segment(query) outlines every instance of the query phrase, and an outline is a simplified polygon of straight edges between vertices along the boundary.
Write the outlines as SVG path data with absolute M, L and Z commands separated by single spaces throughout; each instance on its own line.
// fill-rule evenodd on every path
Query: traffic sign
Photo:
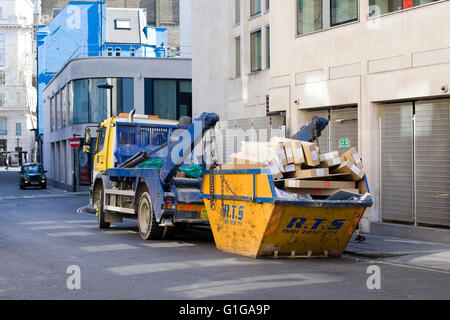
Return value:
M 71 138 L 69 143 L 70 145 L 73 149 L 77 149 L 80 145 L 80 139 L 79 139 L 75 137 L 73 138 Z

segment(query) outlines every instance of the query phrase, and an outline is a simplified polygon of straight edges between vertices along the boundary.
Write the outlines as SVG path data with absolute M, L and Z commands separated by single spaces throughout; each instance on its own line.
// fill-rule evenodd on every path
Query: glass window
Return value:
M 106 78 L 99 78 L 95 79 L 89 79 L 89 122 L 93 122 L 95 123 L 100 122 L 106 119 L 110 113 L 108 111 L 109 106 L 108 102 L 109 90 L 111 89 L 106 89 L 98 88 L 97 85 L 107 82 Z
M 61 128 L 60 123 L 61 115 L 60 96 L 60 94 L 56 92 L 54 101 L 55 115 L 55 130 L 59 130 Z
M 252 72 L 256 71 L 261 70 L 261 30 L 251 33 L 251 70 Z
M 5 80 L 5 72 L 2 70 L 0 70 L 0 85 L 5 85 L 6 81 Z
M 177 119 L 177 91 L 176 80 L 153 80 L 153 95 L 154 99 L 153 112 L 161 118 L 166 119 Z
M 0 48 L 0 67 L 4 67 L 5 65 L 5 50 L 4 48 Z
M 113 102 L 116 101 L 117 107 L 114 106 L 113 109 L 115 114 L 123 113 L 127 113 L 131 111 L 134 107 L 134 87 L 133 78 L 116 78 L 110 80 L 113 85 Z M 114 98 L 115 95 L 115 100 Z
M 106 128 L 104 127 L 100 127 L 97 132 L 97 144 L 95 153 L 97 153 L 103 149 L 105 140 L 106 132 Z
M 85 123 L 89 122 L 89 99 L 88 82 L 87 78 L 82 80 L 74 80 L 72 83 L 73 91 L 72 89 L 73 95 L 73 107 L 72 105 L 73 113 L 73 124 L 81 123 Z
M 21 136 L 22 134 L 22 124 L 20 123 L 16 123 L 16 136 Z
M 357 0 L 331 0 L 331 26 L 333 26 L 357 20 L 358 18 L 358 4 Z
M 266 68 L 270 68 L 270 26 L 267 26 L 266 29 Z
M 236 67 L 235 69 L 236 77 L 240 77 L 241 75 L 241 59 L 240 38 L 236 38 L 235 41 L 235 59 Z
M 4 93 L 0 93 L 0 107 L 6 106 L 5 105 L 5 95 Z
M 126 19 L 116 19 L 115 22 L 115 29 L 131 29 L 130 20 Z
M 115 56 L 120 56 L 121 54 L 121 48 L 120 47 L 116 47 L 115 50 Z
M 3 9 L 4 8 L 0 7 L 0 19 L 4 18 L 3 17 L 3 12 L 2 14 Z
M 108 47 L 107 50 L 107 54 L 108 56 L 112 56 L 113 54 L 113 48 L 112 47 Z
M 322 0 L 298 0 L 297 7 L 297 34 L 304 34 L 320 30 L 322 29 L 323 22 L 322 7 Z
M 62 110 L 62 126 L 65 127 L 67 126 L 67 102 L 66 87 L 64 87 L 61 92 L 61 96 L 62 104 L 61 102 Z
M 270 0 L 266 0 L 266 11 L 270 10 Z
M 241 4 L 240 0 L 235 0 L 235 24 L 239 24 L 240 22 L 240 2 Z
M 55 129 L 55 124 L 54 109 L 54 97 L 51 97 L 49 102 L 50 110 L 50 117 L 51 127 L 51 131 L 54 131 Z
M 370 17 L 398 11 L 414 7 L 440 1 L 441 0 L 369 0 L 369 15 Z
M 0 135 L 7 135 L 7 118 L 5 117 L 0 117 Z
M 261 0 L 250 0 L 250 16 L 254 16 L 255 15 L 260 14 L 261 10 Z

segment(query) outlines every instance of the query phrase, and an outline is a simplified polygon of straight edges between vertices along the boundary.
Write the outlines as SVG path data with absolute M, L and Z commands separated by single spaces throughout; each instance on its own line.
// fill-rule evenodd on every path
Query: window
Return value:
M 0 67 L 4 67 L 5 65 L 5 34 L 1 33 L 0 34 Z
M 325 29 L 342 24 L 352 22 L 358 20 L 358 0 L 297 0 L 297 34 L 301 35 Z
M 2 13 L 3 9 L 4 8 L 0 7 L 0 19 L 3 19 L 3 14 Z
M 266 29 L 266 68 L 270 68 L 270 26 L 267 26 Z
M 55 114 L 55 130 L 59 130 L 61 127 L 61 105 L 60 96 L 59 92 L 55 94 L 54 104 Z
M 297 34 L 304 34 L 316 31 L 322 29 L 322 0 L 298 0 L 297 17 Z
M 67 102 L 66 87 L 64 87 L 61 91 L 61 99 L 62 119 L 62 127 L 66 127 L 68 125 L 67 120 Z
M 89 122 L 94 122 L 94 123 L 103 121 L 111 115 L 110 111 L 109 113 L 110 103 L 109 98 L 111 89 L 106 89 L 98 88 L 97 85 L 108 82 L 106 78 L 100 78 L 96 79 L 89 79 Z
M 5 95 L 4 93 L 0 93 L 0 107 L 3 107 L 5 104 Z
M 398 11 L 434 2 L 441 1 L 439 0 L 369 0 L 369 17 L 376 16 L 384 14 Z
M 130 24 L 130 20 L 126 19 L 118 19 L 114 20 L 115 24 L 115 29 L 131 29 Z
M 358 18 L 358 5 L 357 1 L 349 0 L 331 0 L 331 26 L 333 26 L 357 20 Z
M 239 0 L 235 0 L 235 24 L 239 24 L 240 22 L 240 13 L 241 15 L 240 7 L 241 1 Z
M 97 153 L 102 150 L 103 150 L 105 140 L 106 132 L 106 128 L 104 127 L 100 127 L 97 132 L 97 136 L 98 136 L 97 140 L 97 144 L 95 153 Z
M 121 51 L 121 48 L 120 47 L 116 47 L 115 50 L 115 56 L 120 56 L 121 54 L 120 55 Z
M 113 54 L 113 48 L 112 47 L 108 47 L 107 50 L 107 56 L 112 56 Z
M 63 9 L 53 8 L 52 11 L 52 18 L 55 18 L 62 10 Z
M 89 99 L 88 82 L 87 78 L 82 80 L 76 80 L 72 81 L 72 89 L 73 95 L 72 97 L 73 101 L 72 105 L 73 111 L 73 124 L 81 123 L 85 123 L 89 122 Z
M 22 134 L 22 124 L 20 123 L 16 123 L 16 136 L 21 136 Z
M 182 116 L 192 116 L 192 80 L 160 79 L 145 78 L 145 113 L 148 115 L 156 115 L 163 119 L 168 119 L 177 120 Z
M 241 59 L 240 38 L 236 38 L 235 41 L 235 64 L 236 62 L 235 71 L 235 75 L 236 77 L 240 77 L 241 75 Z
M 51 130 L 52 131 L 54 131 L 55 127 L 55 120 L 54 103 L 54 97 L 52 97 L 49 99 L 50 103 L 49 104 L 50 108 Z
M 258 31 L 251 33 L 251 40 L 250 38 L 251 46 L 251 70 L 252 72 L 261 70 L 261 30 L 258 30 Z
M 0 135 L 6 136 L 7 134 L 7 118 L 5 117 L 0 117 Z
M 261 0 L 250 0 L 250 16 L 252 17 L 261 13 Z
M 266 0 L 266 11 L 269 11 L 270 9 L 270 0 Z
M 5 80 L 5 72 L 2 70 L 0 70 L 0 85 L 5 85 L 6 81 Z
M 135 49 L 136 48 L 132 47 L 130 49 L 130 56 L 134 57 L 135 55 Z

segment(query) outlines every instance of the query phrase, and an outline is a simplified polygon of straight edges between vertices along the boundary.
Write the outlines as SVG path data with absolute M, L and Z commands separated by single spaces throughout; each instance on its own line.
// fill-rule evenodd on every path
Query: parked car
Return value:
M 42 164 L 36 163 L 23 164 L 20 171 L 20 188 L 22 189 L 33 186 L 35 187 L 39 186 L 43 189 L 45 189 L 47 185 L 47 179 L 45 173 L 48 172 L 44 169 Z

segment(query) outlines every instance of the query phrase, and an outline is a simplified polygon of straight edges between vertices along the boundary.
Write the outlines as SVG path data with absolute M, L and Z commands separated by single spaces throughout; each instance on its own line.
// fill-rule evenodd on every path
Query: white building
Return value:
M 344 151 L 347 145 L 357 147 L 363 160 L 374 203 L 361 220 L 363 231 L 396 235 L 450 242 L 450 96 L 450 30 L 449 25 L 450 1 L 444 0 L 403 1 L 399 0 L 216 0 L 193 0 L 193 114 L 205 111 L 218 112 L 223 119 L 243 122 L 277 112 L 285 116 L 287 135 L 293 134 L 315 114 L 329 119 L 330 123 L 320 140 L 321 151 L 332 150 Z
M 33 30 L 34 8 L 33 3 L 29 0 L 0 0 L 0 151 L 16 151 L 17 146 L 28 153 L 26 161 L 32 159 L 34 144 L 34 131 L 29 131 L 35 128 L 35 106 L 36 96 L 35 89 L 32 85 L 34 58 L 32 46 L 33 42 Z M 4 164 L 5 153 L 0 156 L 0 165 Z

